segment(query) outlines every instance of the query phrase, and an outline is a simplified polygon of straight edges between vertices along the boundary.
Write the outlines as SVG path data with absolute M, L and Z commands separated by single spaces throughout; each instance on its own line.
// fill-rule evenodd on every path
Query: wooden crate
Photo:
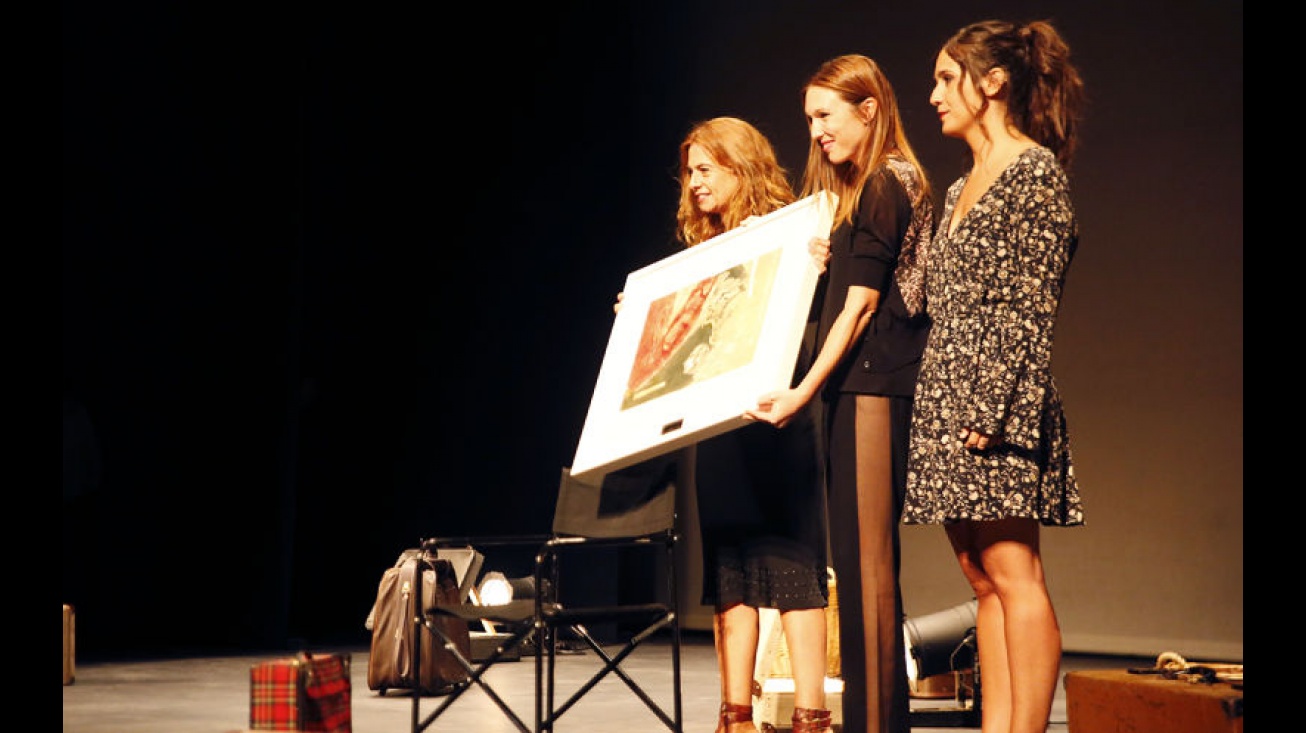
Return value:
M 1066 696 L 1068 733 L 1134 733 L 1141 730 L 1150 733 L 1243 733 L 1243 691 L 1227 682 L 1203 683 L 1177 679 L 1166 679 L 1158 674 L 1136 674 L 1123 670 L 1067 672 L 1063 680 Z
M 75 680 L 75 615 L 73 607 L 68 604 L 63 604 L 63 685 L 71 685 Z

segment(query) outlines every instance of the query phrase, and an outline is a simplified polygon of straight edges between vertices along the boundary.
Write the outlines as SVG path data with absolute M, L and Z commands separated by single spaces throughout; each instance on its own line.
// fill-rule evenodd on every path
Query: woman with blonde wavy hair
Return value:
M 792 187 L 769 141 L 756 127 L 741 119 L 733 117 L 717 117 L 696 124 L 681 143 L 679 149 L 680 194 L 677 215 L 677 238 L 687 246 L 692 246 L 739 226 L 748 218 L 767 214 L 797 200 Z M 700 206 L 698 196 L 713 188 L 691 180 L 695 174 L 712 173 L 710 168 L 703 169 L 703 163 L 719 167 L 729 174 L 731 191 L 737 192 L 707 206 Z M 690 158 L 696 146 L 698 154 L 691 165 Z
M 695 483 L 704 554 L 703 603 L 714 608 L 713 628 L 721 683 L 721 706 L 716 733 L 756 732 L 752 718 L 753 674 L 759 640 L 759 608 L 777 608 L 790 654 L 797 710 L 825 708 L 826 636 L 825 608 L 828 604 L 826 509 L 816 407 L 801 411 L 782 428 L 756 421 L 695 445 Z M 768 139 L 751 124 L 735 117 L 717 117 L 694 125 L 680 146 L 677 239 L 691 247 L 795 201 L 795 195 Z M 800 352 L 794 378 L 800 380 L 810 363 L 814 323 Z M 824 730 L 806 727 L 795 717 L 795 733 Z M 814 255 L 823 269 L 824 256 Z

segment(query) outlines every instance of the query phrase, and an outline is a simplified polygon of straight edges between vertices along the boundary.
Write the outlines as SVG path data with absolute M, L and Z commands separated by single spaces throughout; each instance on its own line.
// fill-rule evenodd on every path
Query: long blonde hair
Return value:
M 796 200 L 792 187 L 769 141 L 756 127 L 741 119 L 733 117 L 716 117 L 694 125 L 681 144 L 679 150 L 679 172 L 680 194 L 677 215 L 677 238 L 689 247 L 737 227 L 747 217 L 765 215 Z M 689 148 L 695 144 L 703 148 L 716 163 L 739 178 L 739 188 L 720 213 L 705 213 L 698 208 L 689 184 L 692 171 L 688 167 Z
M 819 140 L 811 139 L 803 179 L 802 196 L 806 197 L 822 191 L 832 191 L 838 195 L 839 200 L 834 219 L 835 224 L 851 222 L 869 175 L 892 154 L 902 158 L 916 170 L 921 185 L 915 203 L 932 195 L 929 179 L 910 145 L 906 136 L 894 90 L 877 63 L 868 57 L 858 54 L 847 54 L 825 61 L 809 79 L 802 89 L 804 105 L 807 91 L 814 87 L 829 89 L 855 107 L 868 98 L 876 99 L 878 111 L 871 123 L 870 134 L 852 158 L 837 165 L 830 162 L 822 150 Z

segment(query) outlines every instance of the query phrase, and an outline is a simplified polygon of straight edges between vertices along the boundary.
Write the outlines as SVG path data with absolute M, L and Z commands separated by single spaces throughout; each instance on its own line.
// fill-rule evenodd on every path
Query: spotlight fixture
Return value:
M 535 584 L 534 577 L 508 578 L 500 571 L 490 571 L 485 573 L 478 588 L 479 605 L 503 605 L 515 600 L 529 600 L 535 598 Z
M 940 674 L 952 673 L 955 683 L 956 707 L 920 707 L 910 711 L 912 726 L 979 727 L 981 698 L 980 677 L 975 631 L 978 602 L 973 599 L 960 605 L 917 618 L 905 617 L 903 627 L 909 680 L 915 683 Z M 969 684 L 963 684 L 963 676 L 969 676 Z
M 483 606 L 505 605 L 513 601 L 534 600 L 536 592 L 534 577 L 509 578 L 501 571 L 486 571 L 471 595 L 472 604 Z M 528 646 L 529 642 L 514 646 L 506 652 L 498 650 L 502 644 L 511 635 L 498 629 L 495 623 L 485 619 L 480 619 L 480 628 L 470 628 L 472 661 L 481 662 L 498 652 L 500 661 L 518 661 Z

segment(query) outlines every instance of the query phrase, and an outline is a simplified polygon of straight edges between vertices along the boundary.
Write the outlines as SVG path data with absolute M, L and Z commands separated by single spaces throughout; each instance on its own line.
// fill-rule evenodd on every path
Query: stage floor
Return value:
M 75 683 L 63 687 L 63 733 L 228 733 L 249 727 L 249 674 L 252 664 L 285 655 L 273 653 L 77 663 Z M 667 730 L 618 678 L 610 675 L 559 721 L 558 728 L 569 733 L 655 733 Z M 682 646 L 682 694 L 685 733 L 712 733 L 720 700 L 715 659 L 710 632 L 685 631 Z M 353 733 L 402 733 L 412 728 L 412 702 L 406 693 L 392 691 L 383 697 L 366 687 L 368 647 L 316 649 L 351 653 Z M 515 729 L 484 692 L 472 688 L 427 730 L 466 733 L 512 733 Z M 670 644 L 655 638 L 622 665 L 659 703 L 671 700 Z M 486 678 L 529 725 L 533 717 L 533 656 L 523 656 L 520 661 L 500 663 Z M 1067 671 L 1152 666 L 1154 658 L 1064 655 L 1061 680 Z M 561 690 L 572 690 L 600 661 L 591 651 L 560 656 L 557 676 Z M 1064 685 L 1060 681 L 1048 731 L 1056 733 L 1067 731 Z M 441 697 L 423 697 L 419 710 L 422 719 L 438 705 Z M 913 700 L 913 709 L 951 704 L 950 700 Z M 913 730 L 928 733 L 970 729 L 954 727 L 917 727 Z

